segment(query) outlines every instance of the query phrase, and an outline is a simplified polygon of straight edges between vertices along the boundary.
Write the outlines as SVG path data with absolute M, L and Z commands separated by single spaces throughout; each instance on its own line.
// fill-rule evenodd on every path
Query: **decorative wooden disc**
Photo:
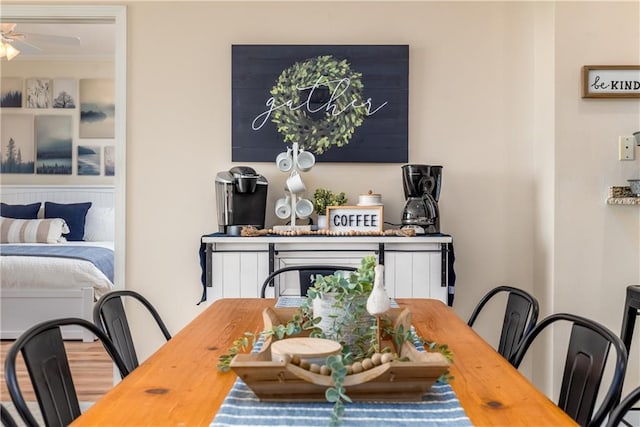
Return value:
M 298 356 L 302 359 L 311 359 L 326 358 L 327 356 L 340 353 L 341 349 L 341 345 L 337 342 L 332 340 L 319 338 L 301 337 L 296 338 L 290 338 L 274 341 L 271 345 L 272 360 L 282 360 L 286 355 L 293 356 Z

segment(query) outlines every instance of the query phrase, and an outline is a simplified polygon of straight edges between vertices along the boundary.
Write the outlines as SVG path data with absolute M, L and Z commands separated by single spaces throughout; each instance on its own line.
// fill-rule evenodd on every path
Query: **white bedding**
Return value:
M 79 289 L 85 287 L 94 287 L 96 298 L 113 289 L 113 284 L 100 270 L 89 261 L 78 259 L 50 257 L 10 256 L 0 256 L 0 283 L 2 289 Z M 106 247 L 111 249 L 115 248 L 113 242 L 66 242 L 60 245 L 78 245 Z M 39 245 L 37 244 L 24 244 L 28 245 Z

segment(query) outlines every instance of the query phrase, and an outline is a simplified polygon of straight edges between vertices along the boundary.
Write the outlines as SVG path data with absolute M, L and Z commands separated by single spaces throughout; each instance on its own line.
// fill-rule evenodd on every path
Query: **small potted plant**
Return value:
M 315 326 L 317 334 L 330 339 L 341 342 L 348 347 L 344 350 L 355 355 L 365 354 L 369 349 L 369 344 L 357 339 L 368 334 L 371 324 L 372 317 L 367 313 L 366 306 L 367 299 L 372 290 L 374 281 L 374 269 L 377 263 L 374 255 L 362 258 L 360 267 L 354 272 L 336 272 L 332 275 L 318 275 L 314 277 L 314 283 L 309 289 L 302 307 L 303 316 L 313 319 L 322 319 Z
M 328 206 L 342 206 L 346 204 L 348 200 L 344 192 L 336 193 L 330 190 L 322 188 L 317 188 L 314 193 L 314 201 L 313 203 L 315 212 L 318 216 L 317 225 L 318 223 L 318 228 L 322 229 L 326 228 L 326 210 Z

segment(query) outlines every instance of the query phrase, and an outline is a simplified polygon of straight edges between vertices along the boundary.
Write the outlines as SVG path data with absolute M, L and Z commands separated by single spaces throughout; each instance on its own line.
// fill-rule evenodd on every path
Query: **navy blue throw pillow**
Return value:
M 70 204 L 61 204 L 50 202 L 45 202 L 44 214 L 45 218 L 60 218 L 64 219 L 70 229 L 70 233 L 63 235 L 68 241 L 84 241 L 84 236 L 85 222 L 87 213 L 92 204 L 91 202 Z
M 37 219 L 38 212 L 40 208 L 41 203 L 40 202 L 27 205 L 11 205 L 4 203 L 0 203 L 0 216 L 7 218 L 22 219 Z

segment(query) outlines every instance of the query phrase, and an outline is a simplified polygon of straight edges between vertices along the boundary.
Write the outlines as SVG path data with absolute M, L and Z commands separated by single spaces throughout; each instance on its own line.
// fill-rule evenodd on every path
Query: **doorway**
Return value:
M 115 97 L 114 126 L 114 144 L 115 174 L 114 181 L 115 193 L 114 198 L 115 220 L 115 266 L 114 285 L 118 288 L 125 288 L 126 206 L 126 37 L 126 6 L 75 5 L 1 5 L 0 22 L 28 25 L 33 24 L 54 24 L 58 26 L 81 24 L 113 25 L 113 54 L 114 72 L 113 76 Z

